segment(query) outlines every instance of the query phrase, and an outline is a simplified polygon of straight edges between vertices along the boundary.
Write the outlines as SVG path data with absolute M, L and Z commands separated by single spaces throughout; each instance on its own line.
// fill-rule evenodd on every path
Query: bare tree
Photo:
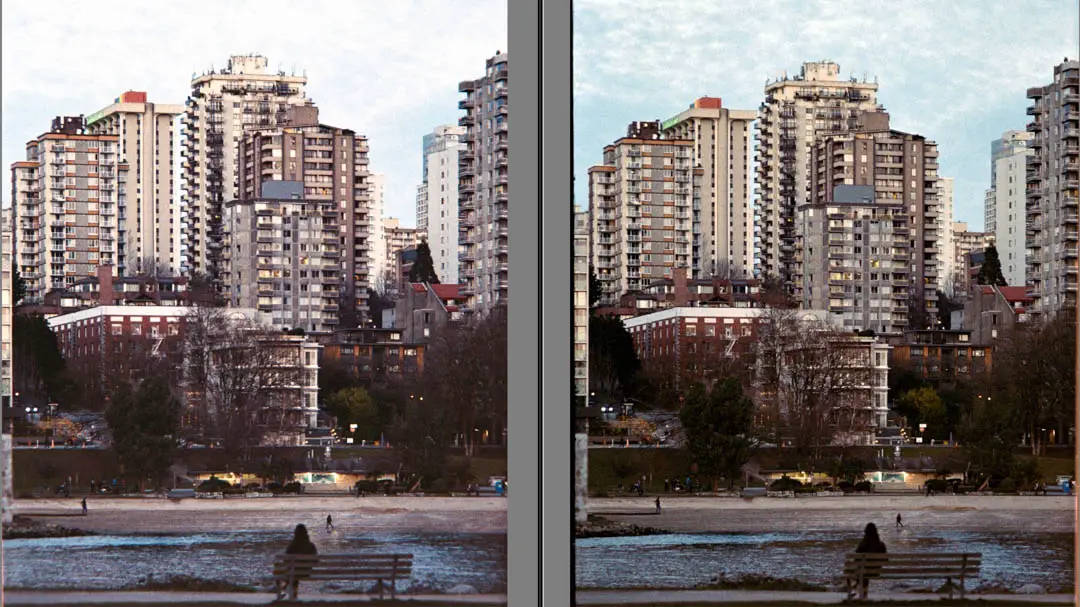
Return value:
M 227 451 L 247 460 L 252 448 L 261 444 L 295 444 L 295 437 L 305 426 L 303 392 L 299 387 L 306 383 L 305 370 L 300 360 L 301 350 L 294 341 L 288 340 L 280 333 L 255 324 L 235 324 L 228 327 L 223 339 L 210 348 L 209 357 L 212 366 L 207 374 L 207 407 L 211 425 Z
M 221 343 L 228 333 L 228 321 L 225 309 L 211 306 L 196 306 L 190 311 L 185 319 L 184 359 L 182 384 L 185 392 L 182 426 L 197 434 L 202 434 L 209 430 L 209 415 L 207 397 L 213 365 L 212 352 L 215 345 Z
M 445 425 L 437 430 L 440 435 L 431 439 L 450 442 L 454 434 L 463 435 L 467 456 L 475 454 L 482 432 L 499 432 L 505 427 L 507 400 L 507 328 L 505 310 L 497 309 L 485 317 L 467 325 L 450 325 L 440 331 L 430 343 L 427 352 L 427 363 L 423 376 L 424 395 L 427 406 L 436 408 Z
M 794 310 L 769 308 L 763 319 L 757 352 L 755 385 L 760 406 L 758 420 L 766 435 L 771 433 L 775 441 L 790 441 L 802 453 L 818 457 L 821 448 L 834 442 L 849 442 L 870 428 L 872 369 L 866 344 L 855 341 L 852 335 L 836 331 L 821 320 Z
M 135 260 L 135 266 L 128 271 L 129 276 L 174 276 L 175 272 L 173 268 L 167 264 L 160 261 L 151 255 L 145 255 Z

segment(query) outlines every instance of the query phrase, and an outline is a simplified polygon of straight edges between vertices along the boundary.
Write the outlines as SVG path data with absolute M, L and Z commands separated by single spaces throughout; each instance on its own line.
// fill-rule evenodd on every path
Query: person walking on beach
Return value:
M 656 513 L 657 515 L 661 514 L 661 504 L 660 499 L 658 496 L 655 501 Z
M 332 517 L 329 513 L 326 519 L 326 528 L 327 532 L 330 532 L 334 530 L 334 527 L 332 521 Z
M 864 536 L 860 541 L 856 548 L 855 552 L 865 554 L 883 554 L 887 553 L 887 548 L 880 538 L 876 526 L 872 523 L 868 523 L 864 529 Z M 870 578 L 877 576 L 880 566 L 866 566 L 863 579 L 860 598 L 865 600 L 867 595 Z
M 904 528 L 903 522 L 902 521 L 902 517 L 900 513 L 898 513 L 896 517 L 896 527 L 899 528 Z
M 88 515 L 88 510 L 86 498 L 84 497 L 81 502 L 82 514 L 84 516 Z
M 298 524 L 295 528 L 294 532 L 294 536 L 292 540 L 285 550 L 285 554 L 298 555 L 318 555 L 316 546 L 311 541 L 306 526 L 302 524 Z M 297 566 L 294 570 L 294 578 L 292 584 L 291 598 L 295 600 L 298 594 L 298 586 L 300 580 L 308 577 L 310 573 L 310 567 Z M 283 594 L 283 589 L 278 587 L 278 597 L 281 598 Z

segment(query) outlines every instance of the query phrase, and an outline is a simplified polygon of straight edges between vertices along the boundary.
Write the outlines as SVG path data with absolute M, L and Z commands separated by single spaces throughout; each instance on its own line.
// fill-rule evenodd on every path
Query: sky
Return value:
M 941 177 L 954 177 L 954 220 L 968 222 L 971 230 L 982 230 L 984 193 L 990 184 L 990 143 L 1008 130 L 1024 130 L 1028 122 L 1026 89 L 1050 83 L 1055 65 L 1080 56 L 1080 4 L 1073 0 L 863 0 L 858 2 L 833 0 L 652 0 L 575 0 L 573 7 L 574 147 L 575 205 L 588 208 L 587 168 L 602 162 L 602 148 L 624 135 L 629 122 L 672 118 L 701 96 L 721 97 L 725 108 L 756 110 L 763 100 L 766 80 L 798 75 L 803 62 L 829 60 L 839 63 L 842 77 L 878 78 L 878 100 L 889 114 L 892 129 L 924 135 L 938 144 Z
M 385 216 L 402 218 L 402 225 L 415 226 L 415 194 L 421 178 L 422 136 L 442 124 L 456 124 L 460 116 L 458 82 L 482 77 L 486 59 L 507 48 L 507 0 L 282 1 L 176 2 L 121 2 L 104 0 L 90 4 L 39 0 L 2 3 L 2 161 L 6 172 L 3 206 L 10 205 L 10 163 L 25 159 L 25 143 L 49 130 L 53 116 L 90 114 L 106 107 L 125 90 L 146 91 L 150 102 L 185 104 L 193 74 L 224 68 L 230 55 L 256 53 L 267 56 L 270 71 L 307 72 L 307 95 L 319 106 L 321 122 L 368 135 L 372 173 L 386 174 Z

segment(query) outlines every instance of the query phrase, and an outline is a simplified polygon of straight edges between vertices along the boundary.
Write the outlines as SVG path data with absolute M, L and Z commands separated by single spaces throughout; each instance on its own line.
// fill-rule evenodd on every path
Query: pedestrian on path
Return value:
M 904 528 L 903 522 L 902 521 L 902 517 L 900 513 L 898 513 L 896 517 L 896 527 L 899 528 Z
M 330 532 L 334 530 L 334 527 L 332 521 L 332 517 L 329 513 L 326 519 L 326 532 Z
M 656 513 L 657 515 L 661 514 L 661 504 L 660 499 L 658 496 L 655 501 Z
M 82 516 L 86 516 L 88 512 L 87 502 L 85 497 L 81 500 Z

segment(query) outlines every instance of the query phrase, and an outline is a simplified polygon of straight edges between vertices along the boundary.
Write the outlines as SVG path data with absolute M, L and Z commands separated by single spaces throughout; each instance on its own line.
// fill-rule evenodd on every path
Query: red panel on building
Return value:
M 147 103 L 147 93 L 145 92 L 129 91 L 122 94 L 120 98 L 120 103 Z
M 699 109 L 721 109 L 722 105 L 722 101 L 721 98 L 705 97 L 697 99 L 696 106 Z

